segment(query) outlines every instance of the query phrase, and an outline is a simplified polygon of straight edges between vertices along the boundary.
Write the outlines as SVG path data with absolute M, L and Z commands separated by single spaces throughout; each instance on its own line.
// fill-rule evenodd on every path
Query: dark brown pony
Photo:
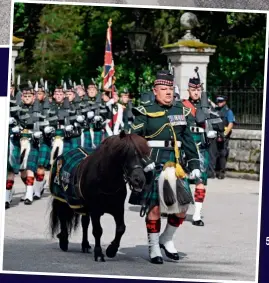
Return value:
M 79 180 L 81 200 L 86 215 L 82 216 L 81 222 L 83 231 L 82 248 L 82 252 L 89 252 L 90 247 L 88 240 L 88 229 L 91 218 L 92 222 L 92 233 L 95 239 L 94 257 L 97 262 L 99 257 L 104 262 L 104 257 L 100 243 L 102 234 L 102 229 L 100 221 L 101 216 L 105 213 L 111 214 L 114 218 L 116 226 L 115 238 L 108 247 L 106 251 L 106 255 L 111 258 L 116 256 L 120 243 L 122 237 L 125 232 L 124 211 L 124 205 L 127 193 L 126 184 L 127 182 L 131 189 L 138 191 L 145 190 L 146 178 L 144 171 L 143 157 L 149 156 L 150 150 L 145 139 L 135 134 L 126 134 L 123 130 L 119 135 L 106 138 L 98 148 L 81 162 L 76 171 L 76 175 Z M 73 229 L 77 229 L 79 217 L 69 205 L 53 198 L 50 224 L 52 237 L 60 227 L 60 232 L 57 236 L 59 240 L 60 248 L 64 251 L 68 251 L 68 238 Z

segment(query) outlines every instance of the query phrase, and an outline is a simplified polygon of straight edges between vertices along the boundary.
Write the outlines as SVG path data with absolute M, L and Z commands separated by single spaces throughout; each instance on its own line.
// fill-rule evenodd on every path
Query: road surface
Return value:
M 26 206 L 19 201 L 23 191 L 22 181 L 16 179 L 16 191 L 12 207 L 6 211 L 4 254 L 4 270 L 16 271 L 48 272 L 90 274 L 116 275 L 155 277 L 169 277 L 194 279 L 243 280 L 254 281 L 255 277 L 257 234 L 257 226 L 259 193 L 259 182 L 227 178 L 223 180 L 210 180 L 203 212 L 205 227 L 196 227 L 191 224 L 192 207 L 186 221 L 179 229 L 176 235 L 175 244 L 182 258 L 177 262 L 170 262 L 164 255 L 165 263 L 160 266 L 151 265 L 148 260 L 147 238 L 144 219 L 139 217 L 138 208 L 130 205 L 126 202 L 126 232 L 122 239 L 121 248 L 115 259 L 106 259 L 105 263 L 95 262 L 92 254 L 82 254 L 80 250 L 81 232 L 80 228 L 71 238 L 69 250 L 66 254 L 59 249 L 57 240 L 49 238 L 48 219 L 51 199 L 47 191 L 43 199 L 34 202 L 32 206 Z M 104 249 L 111 241 L 114 235 L 115 226 L 111 216 L 105 215 L 102 219 L 103 230 L 102 245 Z M 89 240 L 92 246 L 94 242 L 90 227 Z

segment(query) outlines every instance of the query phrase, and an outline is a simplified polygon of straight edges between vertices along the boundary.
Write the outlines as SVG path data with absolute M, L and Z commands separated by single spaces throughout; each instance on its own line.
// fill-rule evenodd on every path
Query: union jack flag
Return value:
M 113 85 L 113 77 L 115 72 L 114 68 L 114 64 L 112 50 L 112 30 L 111 28 L 112 22 L 111 18 L 108 23 L 108 27 L 106 37 L 106 43 L 104 61 L 103 81 L 103 86 L 105 90 L 111 90 Z

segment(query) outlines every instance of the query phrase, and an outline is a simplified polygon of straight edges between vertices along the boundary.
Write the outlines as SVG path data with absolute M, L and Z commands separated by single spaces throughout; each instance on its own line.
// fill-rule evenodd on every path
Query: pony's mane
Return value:
M 96 169 L 96 174 L 101 174 L 106 172 L 106 174 L 118 168 L 116 166 L 124 163 L 128 155 L 135 152 L 141 157 L 149 156 L 150 150 L 146 140 L 136 134 L 126 134 L 122 136 L 120 135 L 114 135 L 109 137 L 105 139 L 95 151 L 91 154 L 86 159 L 82 167 L 87 168 L 85 167 L 92 168 L 92 170 Z

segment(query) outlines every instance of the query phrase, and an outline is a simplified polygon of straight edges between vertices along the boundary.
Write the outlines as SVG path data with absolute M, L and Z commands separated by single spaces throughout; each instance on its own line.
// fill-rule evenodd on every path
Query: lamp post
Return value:
M 143 53 L 144 52 L 144 48 L 146 41 L 149 32 L 142 28 L 141 25 L 141 17 L 140 12 L 137 8 L 134 12 L 135 18 L 136 18 L 134 27 L 128 32 L 128 37 L 130 45 L 131 50 L 134 55 L 135 63 L 135 92 L 135 98 L 137 99 L 139 95 L 139 53 Z

